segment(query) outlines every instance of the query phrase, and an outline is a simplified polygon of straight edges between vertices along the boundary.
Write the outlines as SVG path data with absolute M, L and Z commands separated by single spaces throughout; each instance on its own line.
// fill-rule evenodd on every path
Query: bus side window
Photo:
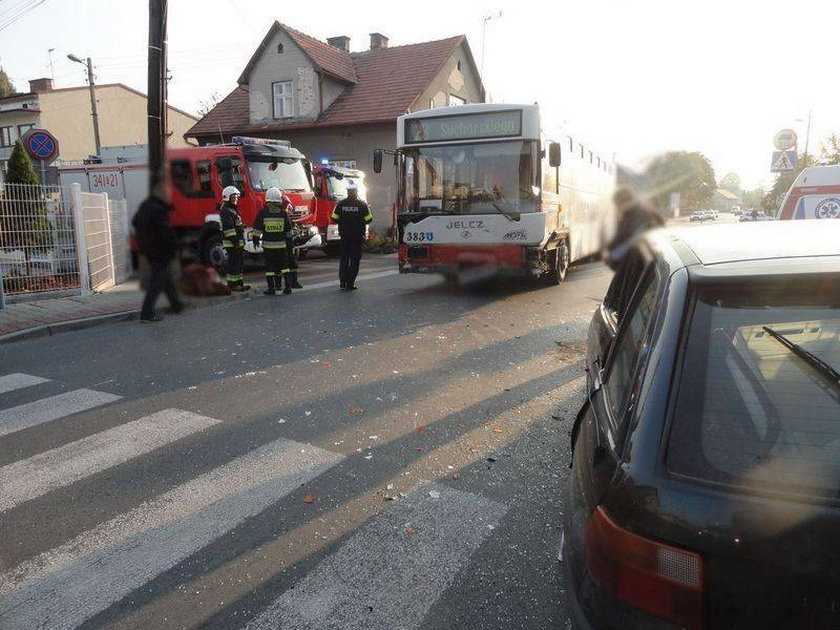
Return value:
M 548 157 L 549 147 L 550 143 L 546 142 L 545 147 L 545 156 L 542 160 L 542 191 L 558 193 L 559 192 L 558 169 L 550 166 Z
M 176 160 L 171 162 L 170 167 L 171 182 L 174 187 L 183 194 L 188 194 L 192 192 L 194 187 L 190 160 Z

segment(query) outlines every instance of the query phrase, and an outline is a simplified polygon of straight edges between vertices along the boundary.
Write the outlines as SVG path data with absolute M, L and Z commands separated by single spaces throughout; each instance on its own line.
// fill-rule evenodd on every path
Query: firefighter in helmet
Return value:
M 226 186 L 222 192 L 222 204 L 220 208 L 220 216 L 223 234 L 222 244 L 227 256 L 227 284 L 232 291 L 246 291 L 250 289 L 250 285 L 245 285 L 243 273 L 244 267 L 244 250 L 245 246 L 244 225 L 237 209 L 239 198 L 242 193 L 234 186 Z
M 292 223 L 287 211 L 291 204 L 288 198 L 276 187 L 267 189 L 265 197 L 267 203 L 259 212 L 255 220 L 252 241 L 255 247 L 259 247 L 261 240 L 264 254 L 267 288 L 263 293 L 267 295 L 275 295 L 283 279 L 285 281 L 284 295 L 292 292 L 290 272 L 288 265 L 288 253 L 287 240 L 292 228 Z

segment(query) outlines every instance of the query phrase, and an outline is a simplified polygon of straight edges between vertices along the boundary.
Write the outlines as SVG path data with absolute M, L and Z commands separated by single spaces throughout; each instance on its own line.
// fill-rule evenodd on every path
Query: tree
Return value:
M 53 243 L 52 227 L 48 219 L 43 190 L 40 186 L 38 177 L 21 141 L 17 140 L 9 160 L 7 173 L 4 198 L 0 199 L 0 237 L 0 245 L 6 248 L 23 250 L 25 262 L 25 276 L 31 276 L 31 254 L 35 251 L 42 251 L 51 247 Z
M 740 177 L 734 172 L 728 173 L 720 180 L 719 187 L 740 196 L 743 191 Z
M 825 164 L 832 165 L 836 165 L 840 164 L 840 137 L 837 133 L 833 133 L 823 141 L 820 154 L 820 161 Z
M 672 151 L 656 157 L 644 171 L 653 189 L 650 196 L 652 203 L 663 212 L 667 209 L 671 194 L 675 192 L 680 193 L 680 206 L 689 209 L 697 208 L 707 205 L 714 195 L 717 185 L 714 170 L 709 159 L 700 152 Z
M 15 88 L 11 80 L 5 71 L 1 66 L 0 68 L 0 98 L 6 97 L 16 92 Z
M 741 204 L 746 209 L 755 208 L 759 208 L 763 199 L 766 196 L 767 192 L 764 188 L 760 187 L 751 190 L 743 191 L 741 198 Z
M 223 97 L 216 90 L 208 99 L 199 101 L 199 108 L 197 114 L 199 118 L 203 118 L 223 100 Z

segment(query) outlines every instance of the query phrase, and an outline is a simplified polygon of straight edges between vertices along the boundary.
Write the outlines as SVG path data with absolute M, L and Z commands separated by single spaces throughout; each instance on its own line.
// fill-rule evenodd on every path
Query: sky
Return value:
M 229 94 L 254 50 L 275 19 L 323 40 L 333 35 L 350 35 L 352 51 L 367 49 L 371 31 L 387 35 L 392 46 L 466 34 L 477 63 L 484 66 L 484 83 L 494 102 L 540 102 L 545 125 L 558 124 L 605 155 L 615 154 L 617 161 L 638 169 L 655 154 L 669 150 L 703 151 L 711 160 L 719 180 L 729 171 L 737 172 L 746 187 L 772 184 L 769 168 L 774 133 L 783 128 L 795 129 L 803 146 L 808 114 L 812 111 L 811 152 L 818 148 L 819 140 L 840 128 L 840 83 L 834 78 L 836 26 L 840 21 L 840 0 L 589 0 L 461 2 L 430 0 L 411 4 L 368 1 L 299 3 L 276 0 L 171 0 L 169 9 L 170 103 L 193 113 L 215 94 Z M 54 75 L 58 88 L 85 84 L 85 68 L 66 59 L 68 53 L 93 59 L 97 83 L 121 82 L 146 92 L 147 0 L 0 0 L 0 26 L 22 6 L 36 7 L 0 32 L 0 64 L 23 91 L 31 78 Z M 54 48 L 50 70 L 49 49 Z

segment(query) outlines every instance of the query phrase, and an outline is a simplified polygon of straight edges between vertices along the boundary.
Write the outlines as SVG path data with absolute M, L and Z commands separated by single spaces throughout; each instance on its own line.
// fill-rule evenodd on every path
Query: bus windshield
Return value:
M 539 192 L 534 174 L 538 172 L 539 146 L 537 141 L 512 141 L 442 146 L 413 147 L 404 149 L 403 179 L 407 209 L 411 212 L 429 212 L 440 211 L 456 214 L 488 214 L 496 212 L 535 212 L 539 210 Z
M 294 158 L 278 158 L 265 161 L 248 158 L 247 162 L 251 185 L 256 190 L 264 191 L 275 186 L 283 191 L 310 191 L 311 188 L 308 177 L 301 160 Z

